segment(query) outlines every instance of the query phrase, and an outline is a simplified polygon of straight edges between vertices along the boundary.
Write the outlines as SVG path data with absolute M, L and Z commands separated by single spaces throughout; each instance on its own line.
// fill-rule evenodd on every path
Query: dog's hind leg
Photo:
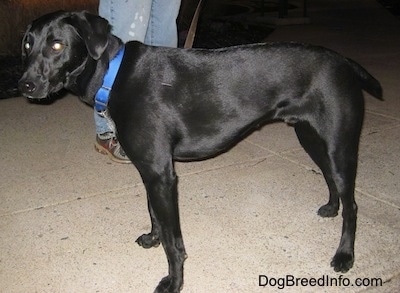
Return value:
M 321 138 L 315 130 L 315 129 L 310 126 L 308 122 L 300 122 L 295 125 L 295 130 L 298 138 L 301 144 L 308 154 L 321 170 L 328 186 L 329 192 L 329 199 L 328 203 L 320 207 L 318 211 L 318 215 L 322 217 L 333 217 L 337 216 L 339 208 L 339 195 L 332 177 L 331 169 L 329 165 L 329 159 L 326 155 L 327 153 L 326 144 Z
M 335 255 L 331 261 L 331 265 L 335 271 L 347 272 L 352 267 L 354 260 L 354 245 L 356 228 L 357 212 L 357 206 L 354 197 L 355 182 L 357 166 L 359 140 L 363 116 L 362 107 L 350 115 L 346 114 L 351 119 L 346 119 L 346 117 L 335 117 L 335 121 L 325 119 L 328 121 L 318 121 L 318 124 L 311 126 L 310 122 L 300 122 L 295 125 L 295 130 L 301 144 L 314 161 L 320 168 L 323 173 L 329 189 L 330 195 L 328 203 L 319 209 L 318 214 L 325 217 L 333 216 L 337 215 L 340 197 L 343 208 L 342 214 L 343 220 L 342 233 L 340 243 Z

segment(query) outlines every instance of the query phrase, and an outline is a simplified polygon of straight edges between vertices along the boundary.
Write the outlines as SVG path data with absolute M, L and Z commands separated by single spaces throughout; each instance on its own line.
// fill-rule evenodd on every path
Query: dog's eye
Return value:
M 64 47 L 64 45 L 62 43 L 58 42 L 54 42 L 52 45 L 52 49 L 55 51 L 61 51 Z

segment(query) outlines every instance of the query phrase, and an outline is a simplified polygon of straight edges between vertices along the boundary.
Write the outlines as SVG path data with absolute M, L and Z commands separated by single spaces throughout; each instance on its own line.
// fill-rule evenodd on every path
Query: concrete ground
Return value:
M 379 292 L 398 292 L 400 285 L 400 145 L 400 82 L 400 22 L 373 0 L 309 0 L 310 24 L 279 27 L 266 41 L 287 40 L 302 41 L 329 47 L 359 62 L 380 80 L 383 86 L 385 102 L 381 102 L 366 95 L 366 119 L 361 141 L 356 197 L 359 207 L 358 227 L 355 250 L 356 260 L 353 269 L 344 275 L 335 272 L 328 266 L 339 242 L 342 221 L 340 216 L 333 219 L 322 219 L 315 214 L 318 208 L 328 200 L 327 187 L 319 171 L 299 145 L 292 129 L 284 124 L 269 125 L 253 134 L 230 151 L 212 160 L 193 163 L 178 163 L 182 231 L 189 257 L 186 262 L 184 292 L 273 292 L 283 285 L 280 280 L 288 275 L 300 278 L 336 278 L 337 286 L 285 286 L 291 292 Z M 91 108 L 84 106 L 75 96 L 67 96 L 48 106 L 31 104 L 22 98 L 1 100 L 0 151 L 0 292 L 151 292 L 168 270 L 162 247 L 146 250 L 133 243 L 136 237 L 149 231 L 150 226 L 144 190 L 138 173 L 133 166 L 117 164 L 94 151 L 94 127 Z M 273 282 L 264 287 L 259 287 L 259 275 L 266 275 Z M 383 281 L 383 287 L 369 287 L 377 278 Z M 356 286 L 359 277 L 366 286 Z M 348 280 L 353 286 L 344 286 Z

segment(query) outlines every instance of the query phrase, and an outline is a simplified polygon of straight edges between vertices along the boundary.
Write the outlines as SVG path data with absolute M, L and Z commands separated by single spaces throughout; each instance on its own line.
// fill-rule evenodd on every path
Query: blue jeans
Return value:
M 180 8 L 181 0 L 99 0 L 99 15 L 107 19 L 112 26 L 112 33 L 122 39 L 124 43 L 132 40 L 136 40 L 146 44 L 156 46 L 177 47 L 178 39 L 178 35 L 176 21 Z M 112 123 L 103 115 L 99 115 L 96 110 L 94 114 L 97 134 L 109 133 L 113 133 Z

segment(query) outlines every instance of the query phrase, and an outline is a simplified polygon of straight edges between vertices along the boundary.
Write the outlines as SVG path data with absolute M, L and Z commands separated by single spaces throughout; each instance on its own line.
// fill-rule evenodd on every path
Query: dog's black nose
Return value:
M 36 86 L 33 82 L 27 81 L 23 82 L 22 80 L 19 84 L 19 90 L 23 93 L 32 93 L 36 90 Z

